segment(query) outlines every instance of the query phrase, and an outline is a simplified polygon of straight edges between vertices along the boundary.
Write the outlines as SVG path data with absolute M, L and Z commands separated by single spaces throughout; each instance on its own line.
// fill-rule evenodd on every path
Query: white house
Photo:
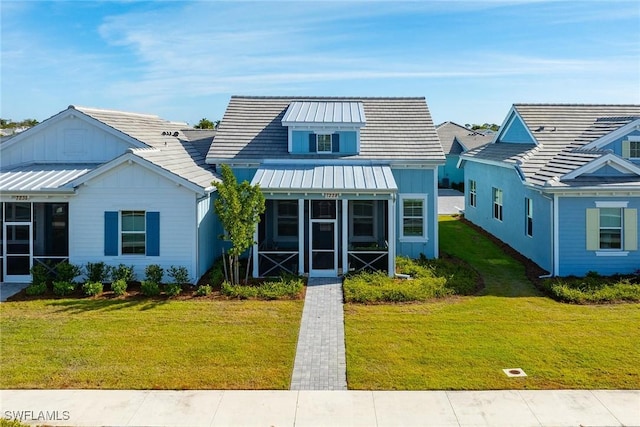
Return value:
M 165 269 L 173 265 L 186 267 L 193 281 L 205 272 L 218 254 L 213 251 L 218 232 L 211 204 L 215 189 L 212 185 L 218 178 L 193 140 L 201 143 L 202 138 L 185 124 L 166 121 L 156 116 L 70 106 L 66 110 L 0 144 L 0 280 L 4 282 L 22 282 L 30 280 L 29 270 L 34 264 L 67 260 L 75 264 L 102 261 L 110 265 L 133 265 L 139 278 L 144 278 L 144 268 L 150 264 L 159 264 Z

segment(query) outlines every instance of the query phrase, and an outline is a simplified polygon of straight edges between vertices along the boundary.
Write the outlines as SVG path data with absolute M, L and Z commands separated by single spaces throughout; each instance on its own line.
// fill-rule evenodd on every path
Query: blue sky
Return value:
M 425 96 L 435 123 L 450 120 L 461 123 L 501 122 L 513 102 L 584 103 L 640 103 L 640 1 L 496 1 L 474 2 L 450 1 L 391 2 L 381 1 L 204 2 L 78 1 L 1 1 L 1 116 L 16 121 L 28 118 L 43 120 L 72 104 L 154 114 L 164 118 L 196 124 L 200 118 L 221 119 L 230 95 L 395 96 Z

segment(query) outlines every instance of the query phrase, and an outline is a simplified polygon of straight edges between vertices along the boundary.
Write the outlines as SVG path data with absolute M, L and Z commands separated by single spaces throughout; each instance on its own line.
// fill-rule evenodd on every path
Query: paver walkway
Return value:
M 338 278 L 310 278 L 307 287 L 297 347 L 291 384 L 291 390 L 347 390 L 346 373 L 342 280 Z

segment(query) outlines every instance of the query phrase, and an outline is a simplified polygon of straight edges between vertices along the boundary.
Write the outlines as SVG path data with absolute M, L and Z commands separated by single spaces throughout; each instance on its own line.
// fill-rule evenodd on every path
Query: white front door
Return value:
M 311 200 L 309 236 L 309 277 L 333 277 L 337 276 L 338 270 L 338 255 L 337 246 L 338 238 L 337 215 L 337 204 L 335 200 Z

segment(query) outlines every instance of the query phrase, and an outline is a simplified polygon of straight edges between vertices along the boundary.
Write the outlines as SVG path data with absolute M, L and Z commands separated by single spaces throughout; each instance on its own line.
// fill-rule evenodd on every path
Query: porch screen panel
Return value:
M 34 255 L 41 257 L 51 256 L 56 257 L 64 257 L 68 256 L 68 203 L 34 203 Z

